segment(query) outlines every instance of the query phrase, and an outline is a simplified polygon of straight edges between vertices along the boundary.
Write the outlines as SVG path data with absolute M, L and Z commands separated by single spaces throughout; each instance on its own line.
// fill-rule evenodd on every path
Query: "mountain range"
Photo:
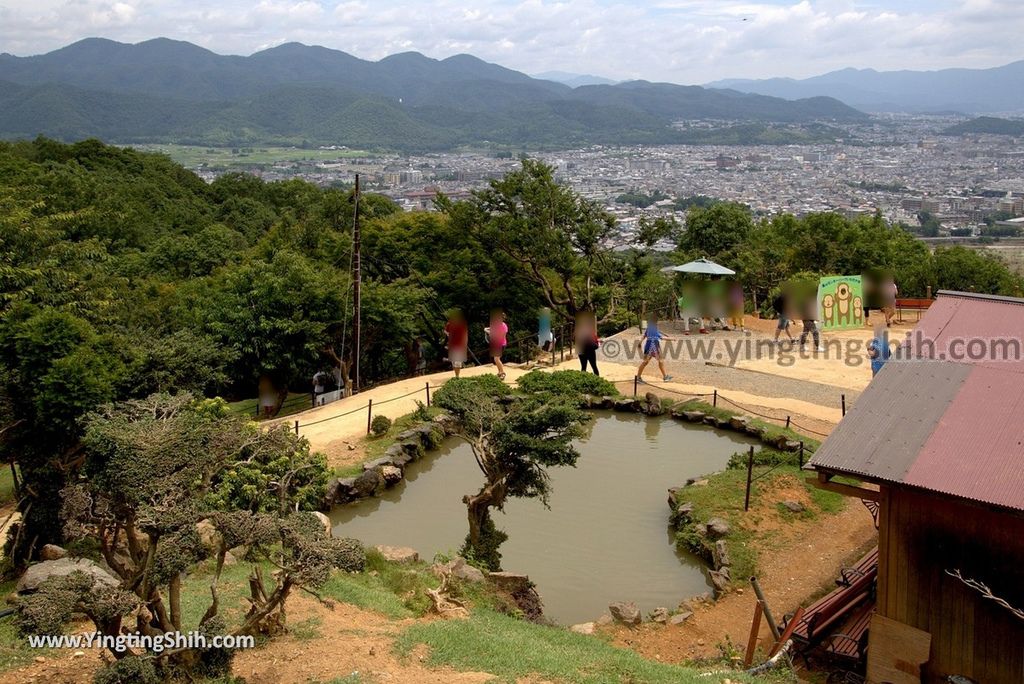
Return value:
M 618 82 L 614 80 L 599 76 L 560 71 L 549 71 L 533 75 L 534 78 L 552 81 L 564 84 L 574 88 L 587 85 L 612 85 Z
M 445 149 L 472 144 L 568 147 L 594 143 L 607 144 L 714 142 L 722 135 L 711 129 L 679 129 L 671 124 L 681 120 L 726 120 L 724 139 L 771 140 L 830 138 L 843 133 L 823 123 L 865 120 L 866 115 L 830 97 L 803 98 L 795 101 L 734 91 L 640 81 L 572 87 L 549 80 L 539 79 L 465 54 L 438 60 L 410 51 L 373 62 L 332 49 L 288 43 L 247 56 L 223 56 L 190 43 L 159 38 L 132 45 L 93 37 L 43 55 L 24 57 L 0 54 L 0 137 L 29 137 L 42 134 L 66 140 L 92 136 L 123 143 L 153 141 L 219 145 L 255 143 L 330 144 L 415 151 Z
M 925 113 L 934 112 L 991 113 L 1024 111 L 1024 59 L 1003 66 L 986 69 L 955 68 L 932 71 L 882 71 L 848 68 L 805 79 L 775 78 L 759 80 L 731 79 L 716 81 L 706 85 L 710 88 L 720 88 L 789 99 L 823 96 L 833 97 L 853 107 L 870 112 L 892 112 Z

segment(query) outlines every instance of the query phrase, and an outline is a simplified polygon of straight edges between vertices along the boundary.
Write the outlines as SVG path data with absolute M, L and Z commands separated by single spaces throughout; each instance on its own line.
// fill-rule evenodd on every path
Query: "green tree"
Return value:
M 493 508 L 501 509 L 508 497 L 539 498 L 546 503 L 551 489 L 545 468 L 573 465 L 580 456 L 571 442 L 581 434 L 580 427 L 589 417 L 577 408 L 575 399 L 548 394 L 510 397 L 510 389 L 492 375 L 479 377 L 448 380 L 435 395 L 435 402 L 458 419 L 458 436 L 469 445 L 484 479 L 484 485 L 477 493 L 465 495 L 469 528 L 463 553 L 494 570 L 500 569 L 499 545 L 507 537 L 495 528 L 489 512 Z
M 731 258 L 734 252 L 748 236 L 753 227 L 753 220 L 749 208 L 744 205 L 733 203 L 719 203 L 708 207 L 692 206 L 687 213 L 684 231 L 680 238 L 679 249 L 698 257 L 702 256 L 714 259 Z

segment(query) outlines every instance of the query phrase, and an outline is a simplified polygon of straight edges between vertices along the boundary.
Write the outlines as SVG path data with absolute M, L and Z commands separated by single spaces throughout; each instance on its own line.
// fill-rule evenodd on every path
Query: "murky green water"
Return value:
M 612 601 L 635 601 L 645 613 L 658 606 L 675 607 L 680 600 L 710 589 L 701 560 L 676 551 L 668 524 L 667 487 L 684 484 L 688 478 L 722 469 L 730 456 L 753 442 L 741 435 L 694 426 L 668 418 L 651 420 L 631 414 L 602 413 L 590 426 L 590 434 L 579 443 L 581 455 L 576 468 L 551 468 L 552 490 L 549 510 L 536 500 L 509 499 L 503 512 L 493 513 L 495 524 L 510 536 L 501 548 L 503 569 L 530 575 L 544 601 L 546 616 L 567 625 L 597 619 Z M 468 528 L 462 496 L 479 490 L 483 480 L 468 446 L 451 439 L 444 448 L 407 467 L 406 480 L 376 499 L 365 500 L 335 509 L 331 514 L 335 534 L 358 538 L 368 545 L 383 544 L 414 547 L 427 560 L 437 552 L 455 552 L 462 544 Z

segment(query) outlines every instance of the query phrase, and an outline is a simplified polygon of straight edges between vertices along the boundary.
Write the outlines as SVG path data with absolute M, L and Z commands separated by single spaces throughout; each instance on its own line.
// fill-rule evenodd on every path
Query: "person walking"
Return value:
M 658 328 L 658 317 L 657 313 L 652 313 L 648 320 L 648 324 L 644 332 L 640 343 L 643 351 L 644 358 L 637 372 L 638 381 L 643 383 L 642 374 L 652 358 L 656 359 L 664 381 L 672 380 L 672 376 L 668 375 L 665 368 L 662 356 L 661 344 L 662 340 L 671 340 Z
M 885 318 L 886 327 L 891 327 L 892 320 L 896 313 L 896 301 L 898 294 L 898 289 L 893 279 L 890 277 L 885 284 L 883 293 L 884 301 L 882 310 Z
M 794 342 L 794 338 L 789 329 L 790 321 L 788 317 L 787 298 L 785 292 L 782 291 L 773 299 L 772 304 L 773 309 L 777 312 L 778 320 L 774 336 L 774 341 L 777 345 L 781 333 L 785 332 L 790 342 Z
M 460 310 L 454 310 L 450 315 L 444 329 L 448 354 L 448 361 L 452 366 L 456 378 L 458 378 L 468 356 L 468 325 L 465 318 Z
M 600 345 L 595 316 L 592 311 L 584 311 L 577 314 L 575 326 L 575 339 L 577 352 L 581 365 L 581 372 L 586 372 L 589 363 L 595 375 L 600 375 L 597 365 L 597 351 Z
M 504 380 L 506 376 L 505 370 L 501 359 L 504 347 L 507 345 L 508 326 L 506 322 L 505 314 L 501 310 L 497 310 L 492 313 L 489 326 L 485 328 L 485 334 L 488 340 L 490 356 L 498 370 L 498 378 Z

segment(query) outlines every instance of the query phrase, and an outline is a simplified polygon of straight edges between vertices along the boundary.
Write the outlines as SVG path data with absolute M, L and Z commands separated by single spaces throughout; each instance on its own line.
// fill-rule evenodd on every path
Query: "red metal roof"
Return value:
M 942 292 L 924 317 L 909 342 L 914 360 L 892 360 L 884 367 L 811 460 L 814 467 L 886 482 L 903 484 L 1024 512 L 1024 356 L 991 358 L 991 354 L 963 354 L 968 345 L 1016 344 L 1024 348 L 1024 299 Z M 960 354 L 950 354 L 960 344 Z

